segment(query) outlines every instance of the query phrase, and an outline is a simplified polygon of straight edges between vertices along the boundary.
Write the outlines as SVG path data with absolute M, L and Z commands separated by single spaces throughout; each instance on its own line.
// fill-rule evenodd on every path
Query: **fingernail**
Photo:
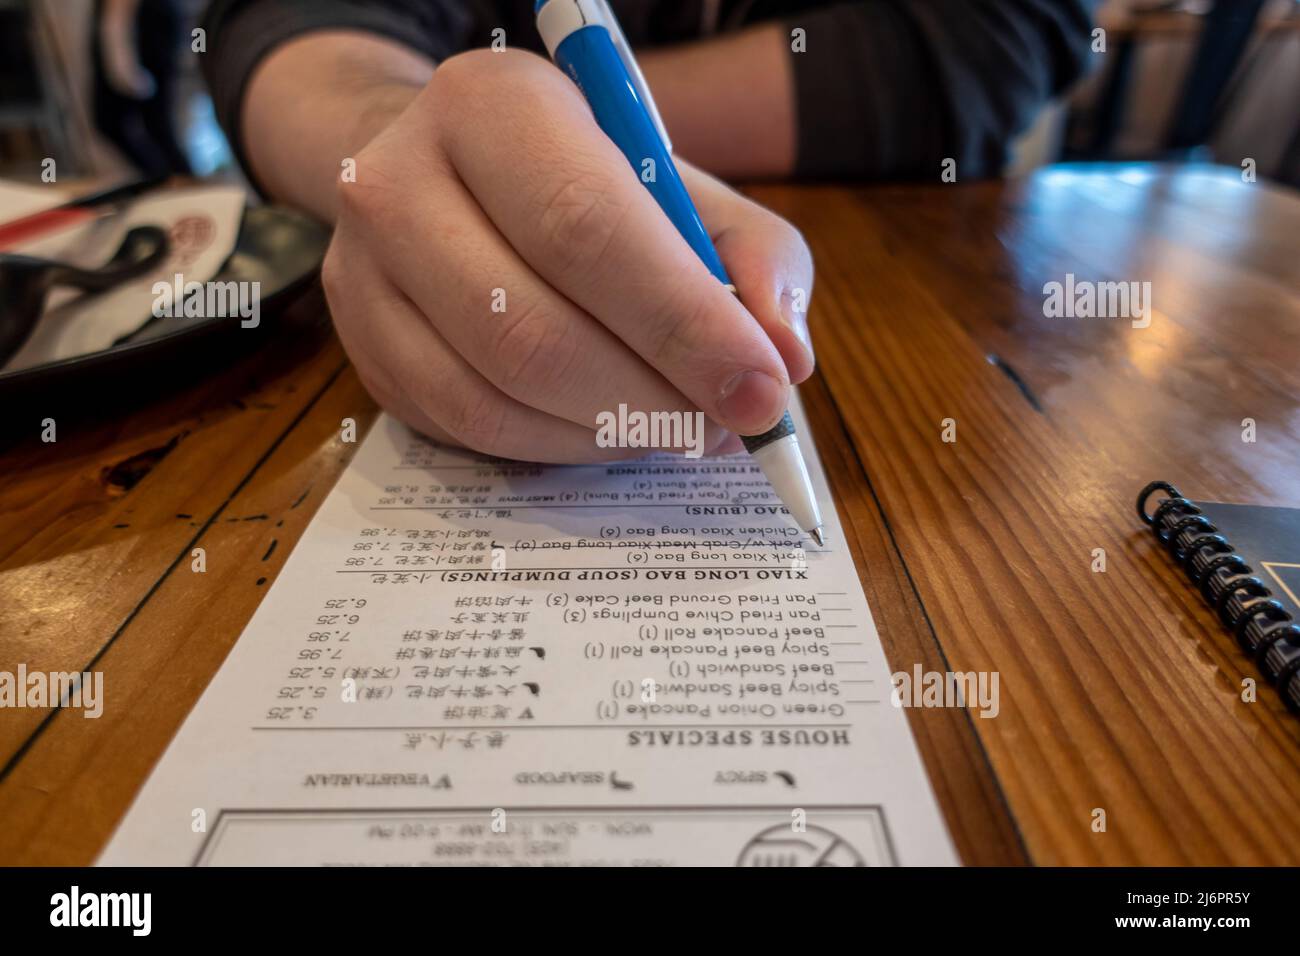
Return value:
M 813 348 L 805 315 L 797 314 L 792 316 L 788 317 L 787 321 L 798 339 L 807 351 L 810 356 L 815 357 L 815 353 Z
M 723 425 L 741 435 L 760 434 L 772 426 L 782 415 L 788 402 L 788 386 L 769 374 L 755 370 L 747 370 L 734 376 L 722 389 L 719 404 Z
M 782 296 L 780 313 L 783 320 L 791 329 L 800 342 L 811 356 L 815 356 L 808 327 L 806 309 L 795 309 L 795 295 L 804 296 L 803 290 L 787 290 Z

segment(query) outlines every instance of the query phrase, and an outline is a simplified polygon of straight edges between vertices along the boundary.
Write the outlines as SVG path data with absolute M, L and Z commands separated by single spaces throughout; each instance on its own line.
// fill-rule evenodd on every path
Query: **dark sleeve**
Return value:
M 959 178 L 996 175 L 1003 169 L 1011 141 L 1030 124 L 1039 108 L 1085 72 L 1090 50 L 1094 0 L 877 0 L 828 6 L 786 18 L 786 27 L 806 30 L 806 52 L 792 52 L 798 116 L 798 175 L 805 177 L 937 177 L 943 158 L 955 158 Z
M 277 46 L 301 34 L 324 29 L 353 29 L 394 39 L 435 60 L 444 59 L 461 44 L 470 24 L 461 4 L 445 0 L 287 0 L 211 0 L 201 23 L 206 35 L 207 51 L 200 59 L 219 122 L 223 128 L 242 167 L 248 169 L 240 133 L 239 117 L 245 85 L 259 62 Z

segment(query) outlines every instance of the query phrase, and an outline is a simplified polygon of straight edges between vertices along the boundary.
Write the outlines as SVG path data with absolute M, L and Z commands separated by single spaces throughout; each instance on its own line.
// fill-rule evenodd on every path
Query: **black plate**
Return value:
M 166 317 L 150 319 L 143 327 L 107 349 L 0 374 L 0 409 L 39 402 L 42 408 L 71 399 L 83 400 L 111 394 L 126 378 L 140 384 L 139 375 L 161 381 L 180 368 L 192 375 L 201 373 L 213 359 L 260 346 L 272 333 L 276 318 L 317 273 L 329 240 L 329 230 L 313 220 L 292 210 L 271 206 L 259 206 L 245 211 L 234 251 L 213 281 L 260 281 L 259 326 L 243 329 L 238 317 Z

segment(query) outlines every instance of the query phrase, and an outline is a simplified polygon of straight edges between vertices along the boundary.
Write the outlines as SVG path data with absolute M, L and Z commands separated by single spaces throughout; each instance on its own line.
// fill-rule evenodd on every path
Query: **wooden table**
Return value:
M 911 709 L 908 714 L 962 858 L 969 863 L 1300 864 L 1300 727 L 1266 686 L 1252 705 L 1239 700 L 1242 678 L 1258 676 L 1136 519 L 1132 500 L 1146 480 L 1165 477 L 1193 497 L 1282 505 L 1300 504 L 1300 199 L 1227 171 L 1059 167 L 1020 183 L 752 189 L 752 193 L 803 228 L 818 261 L 812 320 L 820 372 L 802 391 L 892 669 L 999 671 L 1002 709 L 994 720 L 956 709 Z M 90 863 L 235 640 L 354 449 L 338 438 L 343 417 L 368 425 L 376 410 L 329 335 L 263 350 L 183 392 L 104 419 L 63 423 L 55 447 L 36 441 L 41 410 L 26 408 L 32 437 L 0 453 L 0 669 L 103 670 L 108 704 L 101 719 L 29 710 L 0 711 L 0 863 Z M 1151 281 L 1156 312 L 1145 330 L 1122 319 L 1046 319 L 1042 286 L 1071 272 L 1081 279 Z M 206 548 L 207 573 L 191 572 L 193 548 Z M 1241 420 L 1256 419 L 1258 442 L 1241 441 Z M 955 419 L 957 442 L 941 441 L 942 420 Z M 1092 571 L 1094 548 L 1106 549 L 1106 572 Z M 1106 810 L 1106 832 L 1093 832 L 1094 808 Z M 299 308 L 322 309 L 314 293 Z

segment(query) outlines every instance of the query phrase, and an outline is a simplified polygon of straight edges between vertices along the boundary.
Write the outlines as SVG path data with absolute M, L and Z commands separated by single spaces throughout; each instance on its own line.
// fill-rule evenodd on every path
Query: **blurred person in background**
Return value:
M 600 409 L 702 410 L 713 423 L 706 443 L 710 452 L 737 447 L 728 433 L 760 434 L 781 418 L 794 385 L 810 376 L 814 362 L 801 301 L 812 288 L 812 262 L 802 238 L 788 223 L 713 178 L 938 177 L 947 158 L 963 180 L 1001 172 L 1012 141 L 1046 103 L 1082 74 L 1089 56 L 1092 0 L 616 0 L 611 4 L 634 48 L 676 147 L 681 174 L 739 292 L 738 301 L 699 263 L 597 124 L 575 85 L 541 56 L 533 4 L 522 0 L 214 0 L 205 19 L 209 51 L 202 59 L 219 117 L 246 172 L 262 192 L 335 224 L 322 275 L 336 328 L 365 385 L 385 409 L 433 438 L 505 457 L 541 461 L 597 460 L 627 453 L 597 447 L 594 429 Z M 509 292 L 506 313 L 489 311 L 494 288 Z
M 93 115 L 95 127 L 147 178 L 190 173 L 192 168 L 180 141 L 175 114 L 181 43 L 185 40 L 182 20 L 173 0 L 96 0 L 91 38 L 93 71 Z

